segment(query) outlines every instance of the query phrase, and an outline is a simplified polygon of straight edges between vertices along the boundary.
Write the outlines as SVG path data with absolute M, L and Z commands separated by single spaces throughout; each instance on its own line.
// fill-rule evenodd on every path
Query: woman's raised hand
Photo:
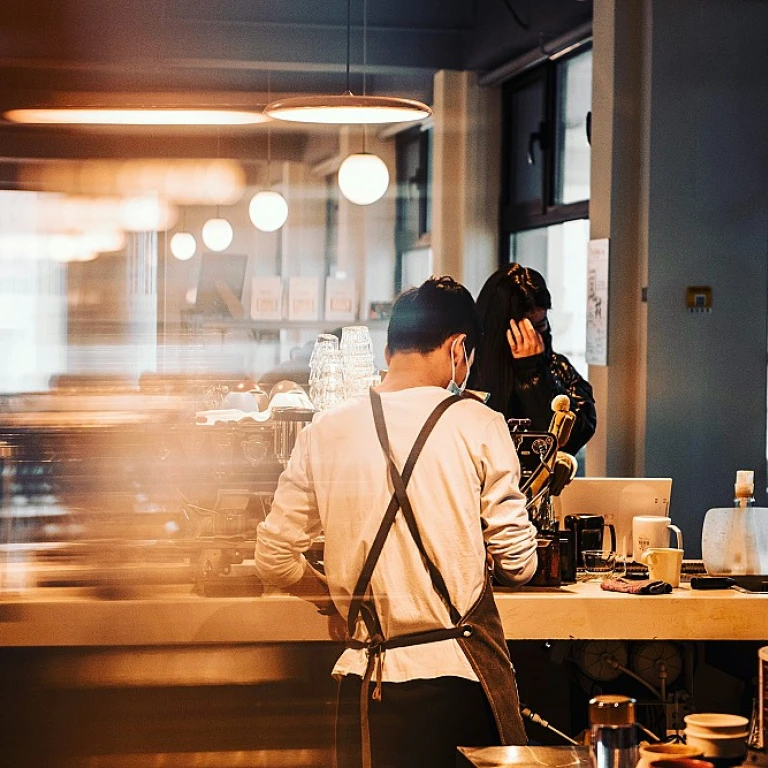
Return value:
M 542 336 L 537 332 L 528 318 L 524 318 L 520 321 L 510 320 L 510 327 L 507 331 L 507 339 L 513 358 L 519 358 L 530 357 L 544 352 L 545 348 L 544 342 Z

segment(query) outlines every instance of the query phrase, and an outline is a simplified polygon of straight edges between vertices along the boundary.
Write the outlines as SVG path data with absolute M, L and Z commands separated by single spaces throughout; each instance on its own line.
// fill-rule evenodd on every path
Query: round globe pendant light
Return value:
M 223 251 L 231 244 L 233 237 L 233 230 L 231 225 L 226 219 L 220 218 L 213 218 L 205 222 L 202 229 L 202 238 L 205 245 L 212 251 L 218 252 Z
M 177 232 L 172 237 L 170 243 L 170 249 L 173 256 L 180 261 L 185 261 L 190 259 L 194 255 L 197 246 L 195 238 L 191 233 L 185 232 Z
M 257 229 L 264 232 L 272 232 L 282 227 L 288 217 L 288 204 L 280 193 L 272 190 L 265 190 L 255 194 L 249 205 L 249 215 L 252 222 Z
M 349 155 L 342 163 L 338 173 L 338 181 L 341 192 L 350 202 L 359 205 L 369 205 L 379 200 L 386 193 L 389 183 L 389 172 L 385 163 L 376 155 L 366 152 Z

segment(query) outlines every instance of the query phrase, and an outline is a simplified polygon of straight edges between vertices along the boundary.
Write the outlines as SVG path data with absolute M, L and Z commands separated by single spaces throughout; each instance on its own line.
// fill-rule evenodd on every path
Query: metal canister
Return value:
M 311 422 L 315 412 L 315 410 L 287 407 L 272 408 L 272 418 L 274 422 L 274 449 L 275 457 L 286 467 L 300 431 Z
M 589 704 L 589 717 L 591 728 L 591 736 L 590 755 L 593 768 L 635 768 L 638 761 L 638 742 L 635 724 L 635 709 L 636 701 L 630 697 L 618 695 L 601 695 L 592 699 Z

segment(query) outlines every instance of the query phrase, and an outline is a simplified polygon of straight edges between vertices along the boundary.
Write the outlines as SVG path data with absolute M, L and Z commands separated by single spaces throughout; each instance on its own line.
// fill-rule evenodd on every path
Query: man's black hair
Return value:
M 450 336 L 463 333 L 467 338 L 465 344 L 468 355 L 480 342 L 482 331 L 474 300 L 466 288 L 449 276 L 430 278 L 417 288 L 408 289 L 398 297 L 393 307 L 388 329 L 387 343 L 390 353 L 412 351 L 427 353 L 439 348 Z

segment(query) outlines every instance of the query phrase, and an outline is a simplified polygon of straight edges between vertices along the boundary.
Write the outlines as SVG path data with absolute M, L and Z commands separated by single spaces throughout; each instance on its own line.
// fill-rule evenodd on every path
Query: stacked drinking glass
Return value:
M 380 378 L 377 373 L 374 361 L 373 347 L 369 329 L 365 326 L 349 326 L 343 328 L 340 347 L 342 358 L 345 396 L 349 398 L 365 394 L 371 386 L 380 383 Z
M 345 396 L 342 357 L 338 338 L 331 334 L 319 334 L 317 338 L 310 358 L 309 393 L 313 404 L 319 410 L 324 410 L 343 400 Z

